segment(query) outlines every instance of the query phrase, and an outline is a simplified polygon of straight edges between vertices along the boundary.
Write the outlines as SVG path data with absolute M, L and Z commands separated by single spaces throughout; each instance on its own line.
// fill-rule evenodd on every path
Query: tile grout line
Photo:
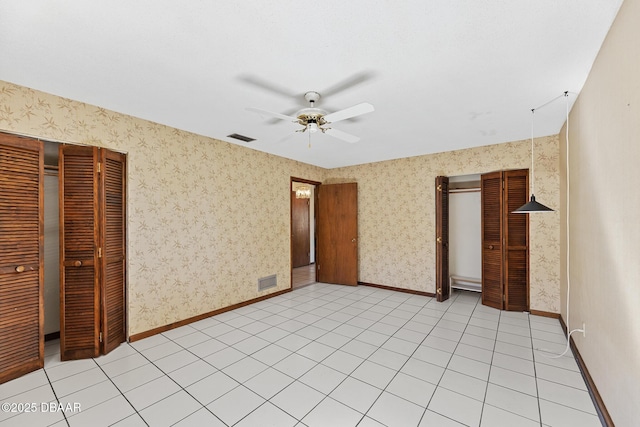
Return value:
M 44 368 L 44 366 L 43 365 L 43 370 L 48 382 L 51 389 L 58 404 L 60 404 L 60 399 L 59 399 L 51 381 L 47 372 Z M 61 411 L 63 414 L 64 421 L 65 421 L 68 427 L 70 426 L 68 418 L 67 419 L 66 411 Z
M 542 427 L 543 425 L 542 411 L 541 410 L 539 389 L 537 372 L 536 359 L 535 349 L 533 339 L 533 334 L 531 334 L 530 338 L 532 351 L 533 363 L 534 374 L 534 378 L 536 389 L 536 394 L 539 419 L 539 425 Z M 531 318 L 530 314 L 527 318 L 528 320 L 530 330 L 531 332 Z
M 101 370 L 118 391 L 121 395 L 131 407 L 134 411 L 134 413 L 138 415 L 148 427 L 149 425 L 136 408 L 130 401 L 121 389 L 116 385 L 111 376 L 106 373 L 101 365 L 99 364 L 93 359 Z M 115 424 L 131 416 L 131 415 L 123 418 L 119 420 L 114 423 Z M 101 402 L 101 404 L 111 400 L 111 399 L 106 400 L 108 401 Z M 134 350 L 138 350 L 134 348 Z
M 434 395 L 440 385 L 442 378 L 446 373 L 449 368 L 449 365 L 462 339 L 472 317 L 473 313 L 477 307 L 478 301 L 474 305 L 474 309 L 469 316 L 469 319 L 465 325 L 465 327 L 450 356 L 446 366 L 442 375 L 439 380 L 435 390 L 428 403 L 423 414 L 423 417 L 429 409 L 429 405 L 430 405 Z M 449 310 L 453 305 L 455 301 L 450 304 L 450 305 L 443 313 L 439 321 L 434 325 L 434 329 L 436 327 L 442 318 Z M 453 419 L 446 415 L 435 411 L 432 411 L 442 416 L 452 420 L 457 423 L 461 423 L 460 421 Z M 450 390 L 442 385 L 442 389 L 458 394 L 463 395 L 456 391 Z M 478 425 L 480 424 L 482 417 L 482 410 L 481 408 L 480 418 L 478 421 Z M 456 372 L 462 375 L 467 375 L 460 372 L 451 369 L 452 372 Z M 458 299 L 460 295 L 456 296 L 456 300 Z M 486 393 L 486 385 L 485 387 L 485 395 Z M 488 385 L 488 378 L 486 382 Z M 463 355 L 458 357 L 464 357 Z M 464 395 L 462 396 L 469 397 Z
M 143 410 L 148 408 L 179 393 L 181 391 L 183 391 L 192 398 L 199 404 L 203 407 L 188 414 L 179 420 L 172 424 L 173 425 L 178 423 L 189 417 L 202 409 L 204 409 L 211 413 L 212 415 L 222 422 L 223 422 L 219 417 L 210 410 L 207 406 L 203 404 L 185 388 L 174 379 L 171 377 L 169 372 L 166 372 L 161 368 L 155 364 L 155 362 L 150 359 L 139 350 L 134 347 L 134 349 L 152 365 L 156 367 L 160 371 L 164 374 L 164 376 L 168 378 L 178 386 L 179 390 L 151 404 L 143 409 Z M 192 354 L 200 360 L 208 364 L 217 370 L 217 372 L 223 372 L 205 360 L 201 358 L 179 344 L 174 341 L 170 338 L 163 335 L 166 339 L 182 348 L 184 350 Z M 234 388 L 228 391 L 222 395 L 217 398 L 220 398 L 238 387 L 234 387 Z M 133 390 L 151 382 L 157 380 L 155 379 L 132 389 Z M 122 394 L 136 411 L 138 414 L 138 410 L 133 406 L 122 392 Z M 178 352 L 175 352 L 163 357 L 168 357 Z M 142 419 L 146 424 L 146 420 L 139 414 Z M 241 382 L 239 386 L 242 386 Z M 159 360 L 163 358 L 157 359 Z
M 480 413 L 479 425 L 481 424 L 483 419 L 486 402 L 487 395 L 490 382 L 492 367 L 493 369 L 493 359 L 495 355 L 495 350 L 498 340 L 498 334 L 499 330 L 501 313 L 498 313 L 498 323 L 495 334 L 495 337 L 492 350 L 491 359 L 489 366 L 489 369 L 487 377 L 483 399 L 482 403 L 482 407 Z M 472 313 L 476 310 L 480 301 L 479 299 L 476 304 Z

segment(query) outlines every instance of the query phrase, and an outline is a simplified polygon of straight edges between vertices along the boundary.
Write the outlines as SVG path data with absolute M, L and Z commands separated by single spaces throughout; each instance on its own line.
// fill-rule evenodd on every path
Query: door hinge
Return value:
M 103 340 L 103 336 L 102 332 L 99 332 L 99 342 L 102 342 Z
M 503 302 L 506 302 L 506 296 L 507 295 L 503 294 Z
M 100 246 L 98 249 L 98 258 L 102 258 L 102 249 Z
M 101 173 L 101 162 L 97 162 L 96 166 L 97 168 L 96 172 L 99 173 Z
M 317 265 L 317 269 L 319 272 L 320 268 L 320 266 L 318 263 Z

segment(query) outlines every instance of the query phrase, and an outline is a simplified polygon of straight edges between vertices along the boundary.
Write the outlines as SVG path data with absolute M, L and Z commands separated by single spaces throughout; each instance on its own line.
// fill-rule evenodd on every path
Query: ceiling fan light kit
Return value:
M 304 99 L 308 102 L 310 106 L 302 109 L 295 113 L 295 116 L 289 116 L 282 114 L 256 108 L 247 108 L 247 110 L 274 117 L 281 120 L 293 122 L 303 126 L 295 132 L 304 132 L 308 131 L 309 135 L 313 133 L 321 132 L 336 138 L 350 143 L 354 143 L 360 140 L 360 138 L 343 131 L 329 127 L 327 125 L 361 115 L 374 111 L 373 105 L 366 103 L 361 103 L 351 107 L 331 113 L 319 108 L 314 107 L 322 95 L 315 91 L 309 91 L 304 94 Z

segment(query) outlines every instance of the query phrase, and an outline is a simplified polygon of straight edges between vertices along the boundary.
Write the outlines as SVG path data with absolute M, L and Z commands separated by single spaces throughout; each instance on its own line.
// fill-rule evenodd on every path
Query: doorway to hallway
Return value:
M 315 197 L 317 186 L 321 183 L 298 178 L 291 178 L 290 196 L 291 218 L 291 282 L 292 288 L 297 288 L 316 282 L 316 277 L 315 261 L 316 257 L 315 220 Z

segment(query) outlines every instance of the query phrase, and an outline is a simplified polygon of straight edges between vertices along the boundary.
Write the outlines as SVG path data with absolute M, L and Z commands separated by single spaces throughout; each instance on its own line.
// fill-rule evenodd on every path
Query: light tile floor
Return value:
M 566 345 L 558 320 L 521 313 L 503 312 L 481 305 L 477 293 L 457 292 L 444 304 L 430 298 L 374 288 L 314 284 L 279 296 L 129 344 L 125 343 L 108 355 L 95 359 L 60 362 L 58 341 L 47 343 L 45 368 L 0 386 L 0 402 L 36 404 L 35 413 L 0 412 L 0 426 L 171 426 L 306 426 L 310 427 L 373 426 L 601 426 L 594 407 L 573 356 L 549 359 L 539 349 L 560 353 Z

